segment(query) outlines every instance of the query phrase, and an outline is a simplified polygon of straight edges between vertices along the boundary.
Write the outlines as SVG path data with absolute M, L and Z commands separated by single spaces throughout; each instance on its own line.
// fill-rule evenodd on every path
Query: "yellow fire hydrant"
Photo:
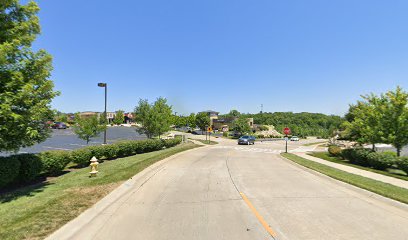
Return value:
M 98 172 L 98 160 L 95 156 L 89 161 L 91 162 L 90 166 L 91 168 L 90 177 L 94 177 L 95 175 L 95 178 Z

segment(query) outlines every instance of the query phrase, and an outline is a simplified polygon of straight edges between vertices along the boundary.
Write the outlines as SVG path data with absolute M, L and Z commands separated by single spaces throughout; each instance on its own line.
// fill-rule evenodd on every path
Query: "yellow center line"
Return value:
M 263 218 L 258 212 L 245 195 L 241 192 L 240 193 L 240 194 L 251 210 L 255 215 L 256 217 L 262 225 L 271 236 L 275 238 L 276 236 L 276 234 L 270 227 Z

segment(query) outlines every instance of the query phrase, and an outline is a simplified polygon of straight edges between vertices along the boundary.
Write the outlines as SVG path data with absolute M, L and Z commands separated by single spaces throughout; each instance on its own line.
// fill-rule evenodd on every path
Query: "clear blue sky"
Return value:
M 101 0 L 39 0 L 42 33 L 33 47 L 45 49 L 54 56 L 54 69 L 52 77 L 61 95 L 53 101 L 53 107 L 64 112 L 72 112 L 88 110 L 103 111 L 103 89 L 97 87 L 97 82 L 108 82 L 108 112 L 120 109 L 131 112 L 140 98 L 153 100 L 160 96 L 166 97 L 178 113 L 187 113 L 210 109 L 226 112 L 232 109 L 254 113 L 260 111 L 260 105 L 264 104 L 264 111 L 322 112 L 328 114 L 345 114 L 349 104 L 355 102 L 361 94 L 378 93 L 393 89 L 398 85 L 408 90 L 408 1 L 338 0 L 300 0 L 296 1 L 266 0 L 249 1 L 237 0 L 146 0 L 142 1 L 128 0 L 115 1 Z

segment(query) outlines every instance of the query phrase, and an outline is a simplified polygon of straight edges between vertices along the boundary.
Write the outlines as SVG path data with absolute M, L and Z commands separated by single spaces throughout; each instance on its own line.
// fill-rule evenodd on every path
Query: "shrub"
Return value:
M 113 159 L 117 157 L 117 155 L 119 148 L 116 144 L 111 144 L 107 145 L 103 145 L 102 147 L 103 155 L 106 159 Z
M 148 152 L 150 152 L 160 150 L 164 147 L 164 140 L 158 139 L 147 139 L 149 140 L 141 141 L 140 142 L 141 146 L 142 144 L 142 148 L 141 153 Z
M 43 169 L 43 164 L 39 156 L 35 154 L 18 154 L 20 155 L 16 155 L 12 156 L 12 158 L 16 158 L 20 163 L 21 164 L 17 181 L 23 183 L 29 182 L 33 180 L 38 177 L 41 173 Z
M 116 143 L 117 148 L 118 146 L 117 155 L 119 157 L 123 157 L 130 156 L 136 154 L 136 152 L 133 146 L 133 141 L 123 141 Z
M 345 148 L 347 149 L 343 149 L 341 154 L 343 158 L 349 160 L 350 162 L 354 162 L 351 160 L 353 156 L 352 153 L 355 150 L 351 148 Z
M 73 162 L 81 166 L 86 166 L 90 164 L 90 160 L 93 156 L 93 154 L 90 148 L 88 147 L 84 147 L 86 148 L 77 149 L 71 152 L 71 157 Z
M 335 145 L 330 145 L 328 149 L 328 151 L 331 156 L 336 156 L 334 157 L 341 156 L 342 150 L 341 148 Z
M 67 151 L 46 151 L 48 152 L 43 152 L 39 154 L 39 156 L 43 165 L 43 171 L 48 175 L 53 176 L 57 175 L 62 172 L 62 170 L 66 167 L 69 162 L 71 162 L 71 153 Z
M 20 163 L 17 158 L 7 157 L 0 157 L 0 188 L 1 188 L 13 182 L 17 177 L 19 173 Z
M 96 157 L 98 159 L 102 159 L 104 156 L 104 152 L 105 154 L 103 147 L 105 146 L 103 145 L 99 145 L 95 146 L 91 146 L 87 148 L 92 152 L 92 155 Z
M 369 166 L 368 155 L 369 154 L 373 152 L 369 149 L 359 148 L 352 151 L 352 162 L 359 165 L 368 167 Z
M 259 138 L 264 138 L 264 135 L 263 134 L 259 134 L 258 137 Z
M 408 157 L 399 157 L 396 162 L 397 165 L 400 170 L 403 170 L 408 176 Z
M 223 137 L 228 137 L 228 132 L 223 132 Z
M 174 147 L 175 146 L 181 143 L 181 138 L 174 138 L 176 139 L 171 139 L 165 140 L 165 144 L 164 142 L 166 148 Z
M 388 155 L 393 157 L 397 157 L 397 153 L 392 151 L 385 151 L 380 154 Z
M 373 152 L 372 152 L 367 155 L 367 157 L 369 165 L 375 169 L 381 170 L 385 170 L 386 168 L 391 167 L 394 163 L 396 158 L 388 154 L 384 154 Z

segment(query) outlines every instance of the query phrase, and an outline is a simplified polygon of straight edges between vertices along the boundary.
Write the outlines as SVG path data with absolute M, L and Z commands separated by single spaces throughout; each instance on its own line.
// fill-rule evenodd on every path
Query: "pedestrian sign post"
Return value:
M 212 127 L 208 127 L 207 129 L 208 135 L 208 143 L 210 143 L 210 136 L 212 131 Z
M 287 148 L 288 136 L 289 134 L 290 136 L 291 132 L 290 128 L 286 127 L 285 127 L 283 131 L 285 135 L 285 144 L 286 142 L 285 147 L 285 153 L 287 153 Z

